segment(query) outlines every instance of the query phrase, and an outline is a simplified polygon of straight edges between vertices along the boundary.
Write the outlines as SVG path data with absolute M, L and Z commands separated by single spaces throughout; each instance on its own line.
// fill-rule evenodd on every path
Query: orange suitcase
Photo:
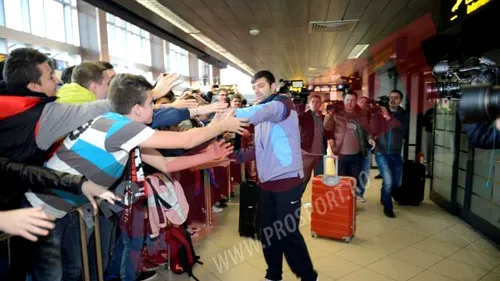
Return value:
M 336 175 L 319 175 L 313 178 L 312 192 L 311 233 L 313 237 L 325 237 L 343 240 L 348 243 L 354 237 L 356 229 L 356 198 L 355 194 L 356 183 L 356 179 L 351 177 L 340 177 Z M 329 158 L 333 158 L 337 161 L 336 168 L 338 164 L 338 157 L 328 155 L 324 157 L 324 163 Z M 324 172 L 327 171 L 325 166 Z

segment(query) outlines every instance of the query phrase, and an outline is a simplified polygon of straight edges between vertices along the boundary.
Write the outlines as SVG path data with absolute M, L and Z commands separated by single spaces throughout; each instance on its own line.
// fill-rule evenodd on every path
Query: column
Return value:
M 81 50 L 81 55 L 82 61 L 95 61 L 100 59 L 100 53 L 98 40 L 99 36 L 98 34 L 97 17 L 97 11 L 98 9 L 93 6 L 82 0 L 78 0 L 77 5 L 78 9 L 79 29 L 80 40 Z
M 189 72 L 190 76 L 189 78 L 189 82 L 192 87 L 198 87 L 202 84 L 201 81 L 198 64 L 198 60 L 197 56 L 191 53 L 188 53 L 189 67 Z
M 212 66 L 213 76 L 213 81 L 210 82 L 215 85 L 219 85 L 220 83 L 220 68 L 216 67 L 217 66 Z
M 106 19 L 106 13 L 105 11 L 101 9 L 97 9 L 97 14 L 98 36 L 99 42 L 100 56 L 100 60 L 109 62 L 110 60 L 109 48 L 108 41 L 107 24 Z
M 155 78 L 157 77 L 162 73 L 166 71 L 165 68 L 165 54 L 164 50 L 163 39 L 152 34 L 150 35 L 151 45 L 151 49 L 152 69 L 153 77 Z

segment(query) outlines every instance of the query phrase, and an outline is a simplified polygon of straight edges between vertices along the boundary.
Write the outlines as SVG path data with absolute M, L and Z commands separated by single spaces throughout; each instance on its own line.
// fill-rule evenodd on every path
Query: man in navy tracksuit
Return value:
M 275 93 L 277 87 L 274 75 L 268 71 L 259 71 L 252 79 L 252 84 L 259 105 L 244 108 L 236 109 L 234 114 L 239 118 L 248 118 L 250 123 L 255 126 L 255 148 L 248 150 L 240 150 L 235 153 L 234 158 L 242 162 L 256 160 L 258 177 L 262 188 L 259 207 L 262 233 L 261 238 L 265 259 L 268 267 L 265 279 L 277 281 L 282 279 L 283 254 L 292 270 L 302 281 L 314 281 L 318 280 L 318 274 L 314 269 L 304 240 L 299 230 L 301 199 L 304 188 L 303 179 L 304 175 L 302 161 L 298 115 L 290 98 Z

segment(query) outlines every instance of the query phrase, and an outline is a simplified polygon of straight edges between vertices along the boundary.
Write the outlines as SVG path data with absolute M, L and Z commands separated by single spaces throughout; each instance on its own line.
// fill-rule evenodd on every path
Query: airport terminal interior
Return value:
M 500 38 L 496 34 L 500 0 L 0 0 L 0 60 L 3 71 L 0 86 L 0 173 L 6 180 L 0 180 L 0 280 L 31 281 L 164 281 L 185 280 L 212 281 L 290 280 L 353 281 L 500 281 Z M 45 234 L 13 227 L 31 207 L 40 207 L 40 213 L 54 224 Z M 126 114 L 117 109 L 119 105 L 137 101 Z M 113 135 L 120 135 L 119 148 L 108 148 Z M 94 216 L 88 200 L 98 197 L 98 207 Z M 172 134 L 159 140 L 148 142 L 164 130 Z M 146 90 L 149 95 L 135 99 L 128 96 Z M 37 242 L 26 241 L 28 232 L 39 237 Z M 92 144 L 92 150 L 80 151 L 83 142 Z M 106 196 L 118 196 L 117 202 L 105 203 Z M 74 184 L 78 192 L 59 187 Z M 152 120 L 142 118 L 149 107 Z M 62 171 L 72 175 L 72 180 L 63 179 Z M 53 83 L 54 91 L 47 90 L 44 83 Z M 109 185 L 98 181 L 113 178 Z

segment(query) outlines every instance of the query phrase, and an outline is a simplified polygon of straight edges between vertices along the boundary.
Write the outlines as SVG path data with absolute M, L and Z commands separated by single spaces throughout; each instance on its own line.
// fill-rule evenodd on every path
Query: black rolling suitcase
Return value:
M 240 187 L 240 193 L 239 228 L 239 232 L 240 236 L 254 238 L 260 238 L 259 223 L 259 214 L 260 188 L 255 181 L 249 180 L 248 179 L 241 182 Z
M 425 178 L 426 170 L 425 165 L 419 163 L 412 160 L 408 160 L 403 163 L 403 170 L 402 183 L 401 187 L 397 189 L 393 189 L 392 196 L 396 202 L 400 205 L 406 205 L 417 206 L 424 200 L 425 186 Z

